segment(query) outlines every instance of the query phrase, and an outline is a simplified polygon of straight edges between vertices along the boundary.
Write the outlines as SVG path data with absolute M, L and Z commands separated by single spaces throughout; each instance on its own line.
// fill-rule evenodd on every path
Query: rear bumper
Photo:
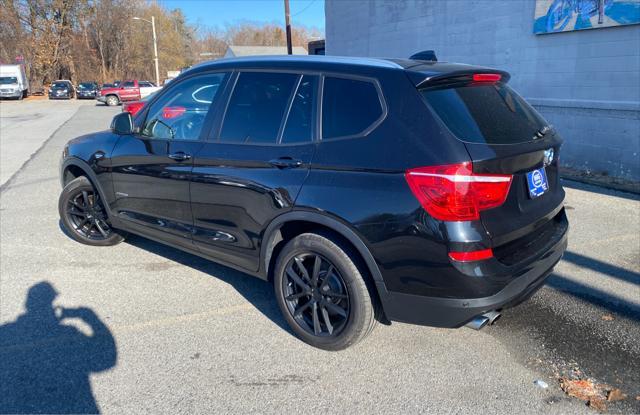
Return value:
M 486 312 L 515 306 L 528 298 L 542 286 L 554 267 L 558 263 L 567 247 L 568 225 L 562 234 L 555 238 L 545 250 L 537 255 L 533 261 L 527 261 L 526 265 L 516 273 L 517 277 L 495 294 L 486 297 L 474 298 L 452 298 L 430 297 L 394 292 L 389 292 L 381 297 L 385 313 L 389 320 L 431 326 L 453 328 L 459 327 L 470 321 L 473 317 Z

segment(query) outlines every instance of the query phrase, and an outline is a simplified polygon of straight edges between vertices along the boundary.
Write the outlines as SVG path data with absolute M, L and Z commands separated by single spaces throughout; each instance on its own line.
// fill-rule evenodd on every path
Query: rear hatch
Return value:
M 501 206 L 481 211 L 480 219 L 492 239 L 493 248 L 499 247 L 517 240 L 526 241 L 528 234 L 541 229 L 561 210 L 564 193 L 559 180 L 558 161 L 561 139 L 550 125 L 521 97 L 507 85 L 508 74 L 495 71 L 491 73 L 476 73 L 458 74 L 454 77 L 441 76 L 418 85 L 421 93 L 428 105 L 454 136 L 465 144 L 473 165 L 473 172 L 483 174 L 508 174 L 513 176 L 506 200 Z

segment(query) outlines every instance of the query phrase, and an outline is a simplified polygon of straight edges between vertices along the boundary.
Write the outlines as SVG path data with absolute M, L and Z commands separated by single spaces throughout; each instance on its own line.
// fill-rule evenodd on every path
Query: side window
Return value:
M 304 75 L 301 80 L 296 91 L 292 104 L 287 117 L 285 126 L 281 140 L 281 143 L 289 144 L 292 143 L 311 142 L 313 138 L 316 108 L 316 99 L 318 87 L 318 76 Z
M 144 81 L 140 81 L 139 84 L 140 87 L 151 87 L 153 86 L 150 82 Z
M 208 111 L 218 94 L 225 77 L 225 72 L 198 76 L 184 80 L 177 84 L 170 87 L 150 108 L 141 130 L 143 135 L 150 138 L 169 139 L 198 140 Z
M 324 81 L 322 111 L 322 139 L 329 139 L 360 134 L 379 119 L 384 114 L 377 88 L 372 82 L 367 81 L 330 77 L 326 77 Z
M 135 87 L 135 83 L 132 81 L 127 81 L 122 84 L 122 86 L 125 88 L 133 88 Z
M 240 73 L 228 106 L 220 135 L 220 140 L 225 142 L 246 143 L 276 143 L 280 127 L 293 90 L 300 76 L 296 74 L 284 73 L 249 72 Z

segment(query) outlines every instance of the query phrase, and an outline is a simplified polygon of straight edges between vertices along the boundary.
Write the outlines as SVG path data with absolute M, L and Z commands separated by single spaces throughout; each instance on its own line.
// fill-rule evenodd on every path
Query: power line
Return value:
M 292 15 L 291 17 L 294 17 L 299 15 L 311 7 L 317 0 L 312 0 L 307 6 L 300 11 Z

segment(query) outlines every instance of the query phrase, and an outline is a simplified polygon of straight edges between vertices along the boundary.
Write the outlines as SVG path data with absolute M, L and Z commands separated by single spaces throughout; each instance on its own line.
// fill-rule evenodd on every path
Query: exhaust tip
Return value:
M 501 313 L 497 311 L 491 311 L 475 317 L 465 326 L 475 330 L 479 330 L 488 325 L 492 325 L 501 317 Z
M 489 320 L 488 324 L 491 325 L 492 325 L 501 317 L 501 313 L 497 311 L 491 311 L 484 314 L 482 315 L 488 318 Z
M 475 330 L 479 330 L 489 323 L 489 318 L 485 317 L 484 315 L 480 315 L 473 318 L 470 322 L 466 324 L 466 326 Z

